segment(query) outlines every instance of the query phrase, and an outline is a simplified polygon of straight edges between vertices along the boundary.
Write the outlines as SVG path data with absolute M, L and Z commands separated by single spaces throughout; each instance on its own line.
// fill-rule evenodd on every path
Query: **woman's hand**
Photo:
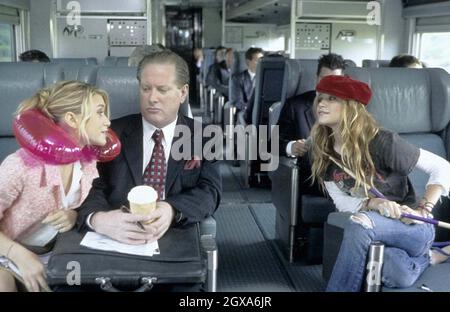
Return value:
M 42 289 L 47 289 L 49 288 L 46 281 L 45 270 L 43 263 L 40 260 L 37 255 L 30 251 L 24 247 L 16 243 L 14 243 L 8 255 L 11 261 L 13 261 L 21 274 L 24 281 L 27 289 L 32 292 L 38 292 Z
M 396 219 L 400 219 L 402 212 L 402 206 L 395 202 L 384 199 L 376 198 L 374 198 L 370 200 L 370 208 L 377 211 L 383 216 L 390 218 Z
M 59 210 L 55 212 L 49 214 L 42 222 L 43 223 L 49 224 L 53 226 L 61 233 L 62 233 L 66 232 L 70 230 L 74 227 L 77 217 L 77 213 L 76 211 L 72 209 L 67 209 L 69 210 Z
M 429 212 L 424 209 L 419 209 L 415 210 L 410 208 L 410 207 L 404 205 L 402 206 L 401 206 L 403 214 L 404 213 L 405 213 L 424 218 L 432 218 L 432 215 L 428 213 Z M 407 224 L 421 224 L 425 223 L 423 221 L 415 220 L 407 218 L 403 218 L 399 219 L 404 223 Z

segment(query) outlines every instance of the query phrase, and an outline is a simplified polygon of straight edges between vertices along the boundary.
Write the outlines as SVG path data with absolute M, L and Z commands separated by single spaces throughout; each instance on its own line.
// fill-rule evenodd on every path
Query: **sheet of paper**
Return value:
M 80 244 L 81 245 L 89 248 L 102 250 L 109 251 L 113 251 L 122 253 L 145 256 L 152 256 L 155 254 L 159 254 L 159 246 L 157 241 L 141 245 L 132 245 L 121 243 L 110 238 L 106 236 L 93 232 L 87 232 Z

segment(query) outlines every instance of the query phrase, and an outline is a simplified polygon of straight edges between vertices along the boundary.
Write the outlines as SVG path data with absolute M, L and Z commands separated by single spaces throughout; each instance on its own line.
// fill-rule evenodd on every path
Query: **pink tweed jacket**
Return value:
M 23 235 L 34 225 L 42 220 L 50 213 L 62 208 L 61 193 L 62 182 L 58 166 L 46 164 L 36 158 L 24 149 L 19 149 L 4 160 L 0 166 L 0 231 L 13 240 L 19 239 Z M 96 161 L 90 162 L 81 162 L 81 169 L 83 173 L 81 180 L 81 192 L 80 201 L 77 206 L 78 208 L 87 196 L 91 187 L 93 179 L 99 176 L 96 167 Z

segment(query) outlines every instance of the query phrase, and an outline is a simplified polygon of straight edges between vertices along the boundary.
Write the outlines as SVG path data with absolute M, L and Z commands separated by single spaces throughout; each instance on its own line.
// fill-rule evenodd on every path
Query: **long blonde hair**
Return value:
M 373 187 L 373 183 L 376 173 L 374 164 L 369 149 L 369 144 L 379 131 L 379 127 L 374 118 L 370 115 L 362 104 L 353 100 L 342 100 L 343 109 L 342 107 L 339 129 L 343 144 L 341 152 L 341 158 L 344 166 L 351 170 L 355 175 L 356 179 L 355 186 L 356 189 L 367 184 Z M 312 145 L 312 156 L 313 160 L 312 169 L 312 181 L 318 181 L 324 189 L 323 178 L 331 161 L 329 156 L 334 154 L 334 147 L 335 140 L 331 128 L 327 126 L 320 125 L 316 122 L 311 131 Z M 318 104 L 318 97 L 315 98 L 314 105 L 314 112 Z M 368 190 L 364 187 L 366 194 Z
M 16 115 L 26 110 L 33 109 L 37 109 L 57 123 L 63 120 L 65 114 L 70 112 L 76 115 L 81 115 L 81 119 L 80 128 L 78 129 L 81 139 L 89 144 L 89 139 L 86 130 L 86 125 L 91 115 L 91 107 L 90 103 L 94 95 L 100 95 L 106 104 L 105 109 L 105 114 L 109 117 L 109 99 L 106 92 L 91 85 L 77 81 L 61 81 L 49 87 L 40 90 L 33 96 L 23 101 L 19 106 L 17 110 Z

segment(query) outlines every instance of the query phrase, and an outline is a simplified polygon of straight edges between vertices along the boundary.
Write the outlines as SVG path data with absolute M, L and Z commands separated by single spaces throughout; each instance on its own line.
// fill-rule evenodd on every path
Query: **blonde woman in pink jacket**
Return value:
M 91 187 L 92 182 L 98 175 L 95 159 L 85 157 L 57 163 L 39 155 L 40 149 L 34 150 L 21 143 L 23 147 L 7 157 L 0 166 L 0 261 L 13 262 L 23 279 L 28 291 L 37 291 L 48 288 L 45 277 L 45 264 L 57 233 L 69 231 L 75 224 L 77 216 L 76 210 L 86 197 Z M 109 102 L 106 92 L 84 83 L 75 81 L 65 81 L 43 90 L 21 103 L 18 109 L 18 116 L 29 110 L 37 111 L 55 125 L 55 132 L 66 133 L 72 139 L 71 144 L 78 146 L 80 150 L 89 145 L 105 146 L 107 139 L 107 132 L 110 125 L 109 116 Z M 0 291 L 17 291 L 14 277 L 9 270 L 0 270 Z M 31 128 L 38 129 L 47 126 L 35 125 L 31 122 Z M 49 135 L 48 139 L 43 136 L 42 141 L 49 141 L 53 136 Z

